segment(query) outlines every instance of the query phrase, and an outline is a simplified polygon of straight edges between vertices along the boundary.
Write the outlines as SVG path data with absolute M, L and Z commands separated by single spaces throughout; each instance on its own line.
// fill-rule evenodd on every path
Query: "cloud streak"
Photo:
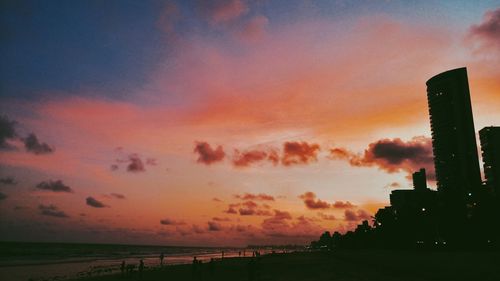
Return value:
M 59 208 L 52 204 L 48 205 L 46 205 L 40 204 L 38 207 L 39 210 L 41 215 L 54 217 L 59 218 L 68 218 L 69 216 L 64 212 L 60 210 L 59 209 Z
M 17 185 L 17 180 L 16 182 L 14 178 L 9 176 L 9 177 L 0 178 L 0 184 L 5 185 Z
M 235 198 L 243 200 L 252 200 L 269 201 L 275 201 L 275 199 L 273 196 L 266 194 L 262 193 L 256 194 L 248 193 L 246 193 L 242 195 L 238 195 L 238 194 L 234 196 Z
M 187 224 L 183 221 L 179 221 L 167 218 L 160 220 L 160 224 L 164 225 L 175 226 L 180 225 L 184 225 Z
M 86 204 L 91 207 L 96 208 L 102 208 L 109 207 L 106 205 L 102 202 L 90 196 L 86 198 Z
M 36 188 L 43 190 L 45 190 L 55 192 L 62 192 L 73 193 L 73 190 L 68 186 L 64 184 L 61 180 L 58 180 L 54 181 L 50 180 L 48 181 L 43 181 L 36 185 Z

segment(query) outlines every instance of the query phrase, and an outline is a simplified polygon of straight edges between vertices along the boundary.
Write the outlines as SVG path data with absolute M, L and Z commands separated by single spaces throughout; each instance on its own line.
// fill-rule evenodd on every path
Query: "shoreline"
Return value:
M 94 281 L 147 280 L 151 281 L 170 280 L 215 280 L 219 281 L 228 280 L 281 280 L 285 281 L 312 280 L 320 281 L 335 280 L 382 280 L 386 281 L 415 280 L 497 280 L 500 276 L 500 252 L 422 252 L 378 250 L 345 250 L 332 252 L 302 252 L 284 253 L 263 255 L 259 258 L 239 257 L 220 259 L 211 263 L 204 263 L 196 267 L 191 264 L 173 265 L 156 268 L 145 269 L 142 274 L 136 271 L 130 274 L 115 274 L 85 277 L 68 280 Z

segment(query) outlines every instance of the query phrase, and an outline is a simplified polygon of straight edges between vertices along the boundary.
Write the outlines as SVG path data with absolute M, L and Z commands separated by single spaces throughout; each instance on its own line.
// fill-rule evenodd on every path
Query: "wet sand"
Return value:
M 338 280 L 373 280 L 377 281 L 406 280 L 480 280 L 485 281 L 492 280 L 500 280 L 500 253 L 496 252 L 423 252 L 381 251 L 342 251 L 330 253 L 323 252 L 279 254 L 262 256 L 256 264 L 250 265 L 250 258 L 231 258 L 215 262 L 212 270 L 209 264 L 205 263 L 194 271 L 193 265 L 182 265 L 168 266 L 160 269 L 152 268 L 143 272 L 141 277 L 138 271 L 128 275 L 112 275 L 88 277 L 76 280 L 95 281 L 108 281 L 131 280 L 151 281 L 170 280 L 203 280 L 207 281 L 216 280 L 220 281 L 227 280 L 269 280 L 284 281 L 305 280 L 309 281 Z M 253 273 L 254 278 L 250 279 Z

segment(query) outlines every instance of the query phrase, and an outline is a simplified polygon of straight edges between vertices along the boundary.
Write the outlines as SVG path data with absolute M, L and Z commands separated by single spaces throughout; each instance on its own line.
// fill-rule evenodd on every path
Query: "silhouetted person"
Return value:
M 139 269 L 139 274 L 141 278 L 142 276 L 142 275 L 144 268 L 144 264 L 143 259 L 140 260 Z
M 239 256 L 240 258 L 241 256 L 241 251 L 238 252 Z
M 195 280 L 196 278 L 198 266 L 198 261 L 196 255 L 193 259 L 192 264 L 192 279 Z
M 162 252 L 159 258 L 160 258 L 160 265 L 163 266 L 164 254 L 163 252 Z
M 222 259 L 224 259 L 224 251 L 222 251 Z
M 124 275 L 125 271 L 125 265 L 126 267 L 125 262 L 126 261 L 122 261 L 122 262 L 120 266 L 121 275 Z

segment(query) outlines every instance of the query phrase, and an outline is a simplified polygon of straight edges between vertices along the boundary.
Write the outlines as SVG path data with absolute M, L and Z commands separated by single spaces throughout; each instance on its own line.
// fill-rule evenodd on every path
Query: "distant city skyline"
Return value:
M 433 1 L 422 3 L 399 1 L 290 1 L 284 4 L 273 1 L 219 0 L 211 1 L 48 1 L 1 2 L 0 17 L 4 31 L 0 37 L 0 180 L 0 240 L 228 246 L 254 244 L 308 243 L 325 231 L 347 232 L 388 204 L 391 190 L 413 188 L 413 173 L 425 168 L 428 187 L 435 190 L 440 171 L 435 172 L 425 81 L 443 71 L 467 67 L 473 124 L 463 132 L 476 144 L 474 160 L 462 162 L 474 166 L 474 182 L 484 180 L 479 131 L 488 126 L 500 126 L 500 35 L 495 27 L 500 24 L 500 7 L 497 1 Z M 459 111 L 447 111 L 442 116 L 462 116 Z M 417 173 L 415 180 L 421 189 L 423 184 Z

